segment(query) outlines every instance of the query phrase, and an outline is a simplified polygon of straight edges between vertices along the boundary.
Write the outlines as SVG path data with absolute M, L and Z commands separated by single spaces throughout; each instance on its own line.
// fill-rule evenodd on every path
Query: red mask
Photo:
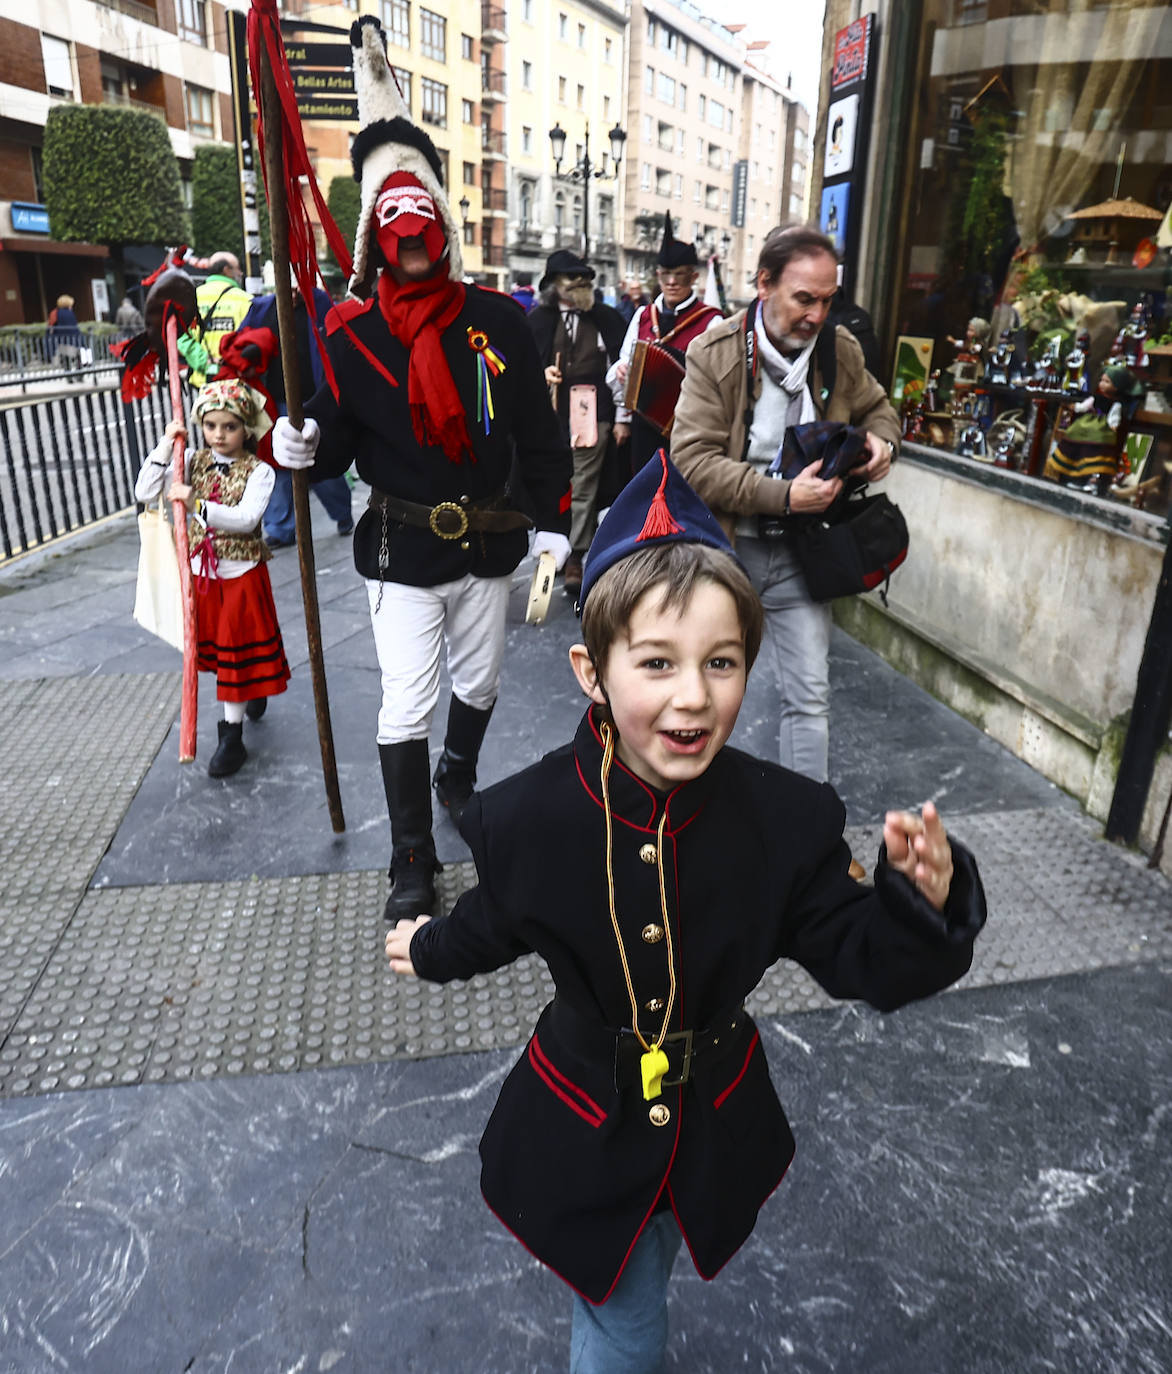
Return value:
M 421 236 L 431 263 L 438 263 L 447 245 L 446 230 L 438 207 L 432 195 L 414 175 L 406 172 L 395 172 L 385 181 L 375 202 L 374 213 L 376 239 L 387 261 L 393 266 L 399 266 L 399 248 L 401 240 Z

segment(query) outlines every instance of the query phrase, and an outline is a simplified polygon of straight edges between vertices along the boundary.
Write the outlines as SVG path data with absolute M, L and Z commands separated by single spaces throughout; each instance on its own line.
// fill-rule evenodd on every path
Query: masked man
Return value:
M 353 460 L 372 495 L 354 534 L 355 564 L 366 581 L 383 686 L 377 738 L 391 826 L 391 892 L 384 913 L 389 921 L 430 911 L 434 901 L 435 855 L 430 788 L 457 818 L 473 792 L 478 756 L 498 690 L 511 574 L 528 550 L 528 531 L 537 528 L 534 551 L 549 550 L 561 564 L 568 553 L 570 456 L 549 406 L 541 368 L 522 312 L 508 297 L 464 283 L 459 230 L 443 192 L 441 161 L 429 137 L 412 123 L 387 61 L 385 38 L 376 18 L 365 16 L 352 26 L 353 65 L 362 127 L 351 153 L 362 201 L 355 244 L 352 299 L 330 313 L 327 346 L 339 394 L 326 385 L 308 403 L 302 432 L 281 419 L 274 435 L 274 454 L 284 467 L 313 466 L 313 478 L 341 475 Z M 441 651 L 445 648 L 452 690 L 444 750 L 432 780 L 427 735 L 438 701 Z
M 705 304 L 697 295 L 698 258 L 694 245 L 674 238 L 670 211 L 665 213 L 664 231 L 655 271 L 661 292 L 652 303 L 637 308 L 628 326 L 618 361 L 610 370 L 607 379 L 615 394 L 616 412 L 614 432 L 617 443 L 629 438 L 631 473 L 639 472 L 659 447 L 669 448 L 671 434 L 650 416 L 651 409 L 674 411 L 679 395 L 679 382 L 672 376 L 657 378 L 647 369 L 648 406 L 646 415 L 637 397 L 634 411 L 625 404 L 625 391 L 637 342 L 664 348 L 682 368 L 689 343 L 723 318 L 719 309 Z
M 545 275 L 539 284 L 540 302 L 527 316 L 544 370 L 544 375 L 563 436 L 568 440 L 573 454 L 573 493 L 570 541 L 573 550 L 564 568 L 565 591 L 576 596 L 582 581 L 582 561 L 596 528 L 600 482 L 611 438 L 614 404 L 605 374 L 618 357 L 625 330 L 623 319 L 614 308 L 594 301 L 594 270 L 575 254 L 561 248 L 548 257 Z

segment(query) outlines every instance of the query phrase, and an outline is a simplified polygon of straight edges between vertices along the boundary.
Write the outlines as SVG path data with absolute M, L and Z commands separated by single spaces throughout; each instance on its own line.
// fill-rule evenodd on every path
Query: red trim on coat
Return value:
M 528 1054 L 534 1070 L 554 1093 L 584 1119 L 597 1129 L 605 1121 L 607 1113 L 588 1094 L 557 1069 L 542 1048 L 535 1033 L 531 1038 L 528 1048 Z M 568 1091 L 573 1094 L 590 1108 L 589 1113 L 562 1090 L 557 1083 L 563 1084 Z
M 559 501 L 558 510 L 559 514 L 563 514 L 570 510 L 572 506 L 572 487 L 568 487 Z
M 675 1203 L 674 1193 L 668 1183 L 668 1195 L 672 1210 L 694 1267 L 702 1279 L 707 1282 L 712 1281 L 735 1256 L 747 1241 L 749 1237 L 720 1265 L 710 1273 L 706 1273 L 701 1267 L 692 1248 Z M 769 1190 L 758 1207 L 758 1213 L 784 1180 L 792 1161 L 792 1157 Z M 755 1230 L 756 1221 L 749 1235 Z
M 727 1098 L 736 1088 L 746 1073 L 748 1066 L 759 1040 L 759 1032 L 755 1029 L 742 1066 L 736 1077 L 722 1092 L 715 1100 L 714 1107 L 718 1110 Z

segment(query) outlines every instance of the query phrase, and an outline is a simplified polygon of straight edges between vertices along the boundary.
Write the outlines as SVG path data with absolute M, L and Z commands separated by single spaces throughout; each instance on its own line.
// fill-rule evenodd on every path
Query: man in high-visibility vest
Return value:
M 220 362 L 220 342 L 224 336 L 233 332 L 241 326 L 253 299 L 240 285 L 240 263 L 232 252 L 218 252 L 209 260 L 209 275 L 196 289 L 196 300 L 200 321 L 178 340 L 179 351 L 189 368 L 189 379 L 193 387 L 201 387 L 207 379 L 216 377 Z

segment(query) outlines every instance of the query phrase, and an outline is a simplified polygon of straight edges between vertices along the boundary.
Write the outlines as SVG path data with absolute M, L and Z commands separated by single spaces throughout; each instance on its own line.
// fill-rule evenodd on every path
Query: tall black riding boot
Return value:
M 475 788 L 478 756 L 493 709 L 476 710 L 453 695 L 450 704 L 444 748 L 433 779 L 437 798 L 457 823 Z
M 208 775 L 212 777 L 225 777 L 234 774 L 243 765 L 248 755 L 242 739 L 243 724 L 220 720 L 218 724 L 218 746 L 209 763 Z
M 389 875 L 392 881 L 392 889 L 384 910 L 384 917 L 389 921 L 431 913 L 435 898 L 434 874 L 439 870 L 432 833 L 432 816 L 429 780 L 429 756 L 427 739 L 419 739 L 391 745 L 379 744 L 379 752 L 392 835 L 392 854 Z

